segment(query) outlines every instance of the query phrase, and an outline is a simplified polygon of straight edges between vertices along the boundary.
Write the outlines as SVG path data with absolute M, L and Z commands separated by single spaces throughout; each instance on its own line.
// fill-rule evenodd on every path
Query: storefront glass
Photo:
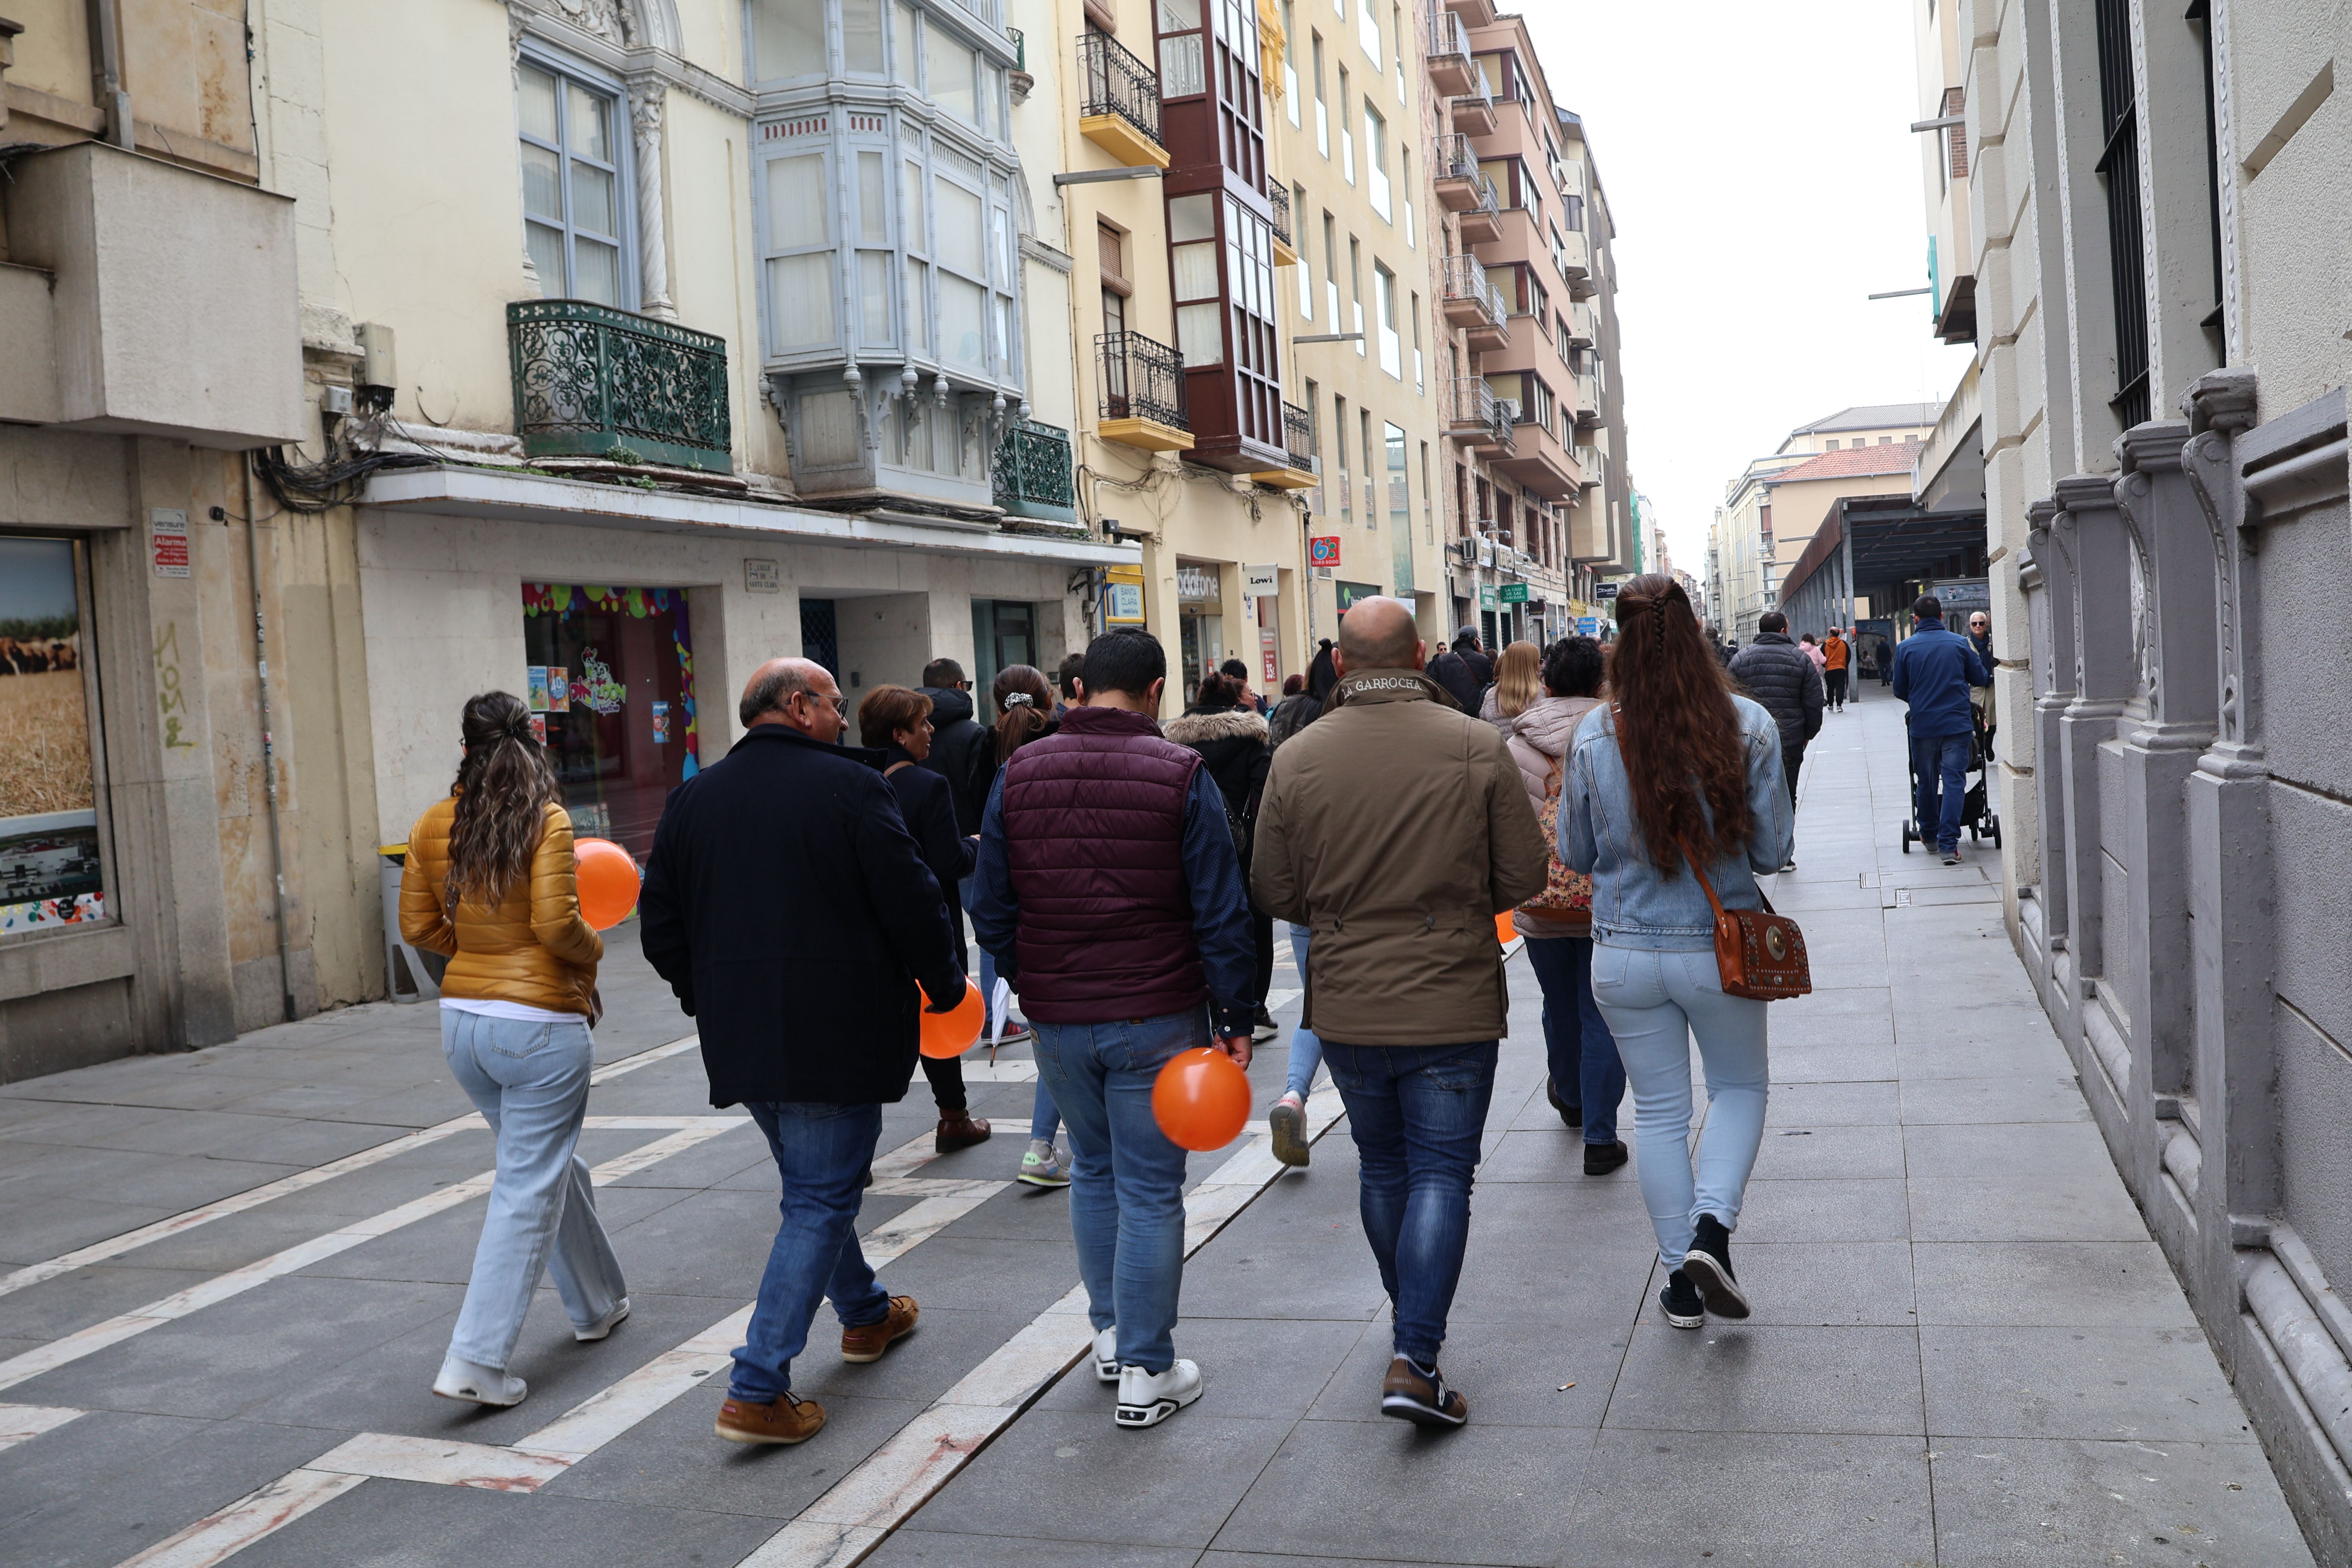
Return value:
M 0 935 L 103 920 L 106 915 L 92 739 L 87 694 L 76 543 L 70 540 L 0 536 Z M 164 650 L 157 656 L 167 703 L 175 693 L 179 670 Z
M 682 590 L 526 583 L 522 587 L 528 698 L 537 729 L 541 728 L 577 836 L 610 838 L 641 861 L 648 852 L 667 792 L 698 771 L 698 740 L 687 596 Z

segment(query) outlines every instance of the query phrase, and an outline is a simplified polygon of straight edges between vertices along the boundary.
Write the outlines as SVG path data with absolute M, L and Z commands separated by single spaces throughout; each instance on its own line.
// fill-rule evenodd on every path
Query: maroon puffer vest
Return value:
M 1201 756 L 1161 738 L 1151 719 L 1122 710 L 1087 707 L 1066 710 L 1057 733 L 1026 744 L 1007 764 L 1001 805 L 1018 916 L 1017 954 L 1022 1010 L 1030 1019 L 1055 1024 L 1092 1024 L 1162 1016 L 1199 1007 L 1208 994 L 1193 931 L 1192 901 L 1181 860 L 1187 796 Z

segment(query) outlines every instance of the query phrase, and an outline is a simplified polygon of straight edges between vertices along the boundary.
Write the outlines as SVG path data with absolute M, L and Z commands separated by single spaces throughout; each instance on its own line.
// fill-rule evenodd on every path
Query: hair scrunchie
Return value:
M 1003 700 L 1003 706 L 1007 709 L 1023 706 L 1034 706 L 1036 700 L 1033 693 L 1020 691 L 1006 693 Z

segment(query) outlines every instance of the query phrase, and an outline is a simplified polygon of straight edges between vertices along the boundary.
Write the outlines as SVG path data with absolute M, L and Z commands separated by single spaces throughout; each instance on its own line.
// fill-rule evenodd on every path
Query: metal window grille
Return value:
M 2140 196 L 2143 173 L 2137 142 L 2136 89 L 2130 48 L 2128 0 L 2096 0 L 2095 14 L 2103 113 L 2105 139 L 2096 168 L 2105 186 L 2118 388 L 2110 401 L 2124 429 L 2148 420 L 2151 408 L 2148 366 L 2149 349 Z

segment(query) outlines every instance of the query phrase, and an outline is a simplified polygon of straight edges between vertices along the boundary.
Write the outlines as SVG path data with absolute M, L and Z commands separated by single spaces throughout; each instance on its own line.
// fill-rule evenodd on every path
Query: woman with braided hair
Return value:
M 596 1213 L 589 1167 L 576 1153 L 593 1067 L 591 1017 L 602 940 L 580 915 L 572 825 L 525 702 L 508 692 L 486 692 L 467 702 L 460 725 L 465 753 L 449 796 L 432 805 L 412 830 L 402 874 L 399 924 L 408 943 L 451 959 L 440 988 L 443 1047 L 456 1080 L 481 1113 L 497 1141 L 497 1170 L 466 1296 L 434 1394 L 494 1407 L 520 1404 L 528 1385 L 507 1369 L 542 1269 L 551 1272 L 578 1342 L 602 1341 L 631 1311 L 622 1271 Z
M 1775 872 L 1787 858 L 1792 829 L 1777 722 L 1759 704 L 1734 693 L 1682 588 L 1666 575 L 1639 575 L 1620 589 L 1607 680 L 1610 701 L 1588 713 L 1574 735 L 1561 793 L 1557 837 L 1563 860 L 1592 879 L 1591 993 L 1617 1044 L 1635 1099 L 1638 1176 L 1669 1279 L 1661 1298 L 1667 1321 L 1679 1328 L 1700 1328 L 1707 1313 L 1744 1320 L 1750 1308 L 1732 1272 L 1727 1245 L 1762 1139 L 1768 1080 L 1766 1002 L 1726 994 L 1716 959 L 1713 907 L 1695 871 L 1701 869 L 1727 910 L 1762 907 L 1756 877 Z M 1694 1160 L 1686 1142 L 1693 1111 L 1689 1051 L 1695 1036 L 1703 1063 L 1710 1108 Z

